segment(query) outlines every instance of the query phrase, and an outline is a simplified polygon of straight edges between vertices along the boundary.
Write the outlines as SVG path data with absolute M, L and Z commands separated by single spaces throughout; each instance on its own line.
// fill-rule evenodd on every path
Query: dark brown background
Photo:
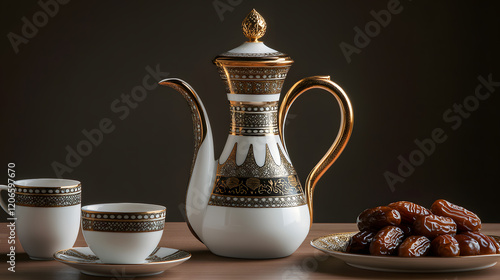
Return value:
M 16 178 L 54 177 L 53 162 L 65 163 L 67 145 L 73 148 L 85 138 L 81 131 L 95 129 L 102 118 L 110 118 L 115 127 L 72 172 L 62 176 L 83 181 L 83 204 L 125 201 L 154 203 L 168 206 L 168 221 L 182 221 L 182 209 L 192 156 L 193 143 L 190 112 L 181 95 L 168 88 L 156 88 L 123 120 L 109 108 L 112 102 L 142 83 L 147 65 L 186 80 L 198 91 L 210 115 L 218 156 L 221 152 L 227 135 L 229 117 L 223 85 L 211 60 L 218 54 L 237 46 L 244 41 L 240 28 L 241 21 L 253 7 L 267 19 L 268 32 L 262 39 L 268 46 L 287 53 L 296 61 L 285 83 L 284 92 L 301 78 L 314 75 L 328 75 L 346 90 L 353 103 L 355 118 L 354 133 L 345 151 L 319 183 L 315 195 L 315 222 L 353 222 L 362 209 L 399 200 L 411 200 L 429 207 L 434 199 L 445 198 L 474 210 L 487 222 L 500 222 L 498 215 L 499 123 L 498 111 L 500 87 L 454 130 L 443 118 L 444 112 L 474 93 L 480 75 L 500 82 L 499 58 L 498 5 L 493 1 L 401 1 L 402 12 L 392 16 L 391 20 L 349 64 L 338 47 L 341 42 L 353 44 L 356 26 L 361 28 L 374 19 L 370 12 L 386 9 L 388 1 L 220 1 L 72 1 L 59 7 L 59 12 L 15 53 L 6 34 L 12 32 L 20 35 L 24 16 L 30 20 L 41 8 L 36 1 L 11 1 L 3 3 L 0 14 L 1 56 L 0 181 L 7 182 L 7 163 L 15 162 Z M 338 108 L 333 97 L 322 91 L 310 91 L 292 107 L 286 133 L 288 148 L 293 162 L 302 180 L 330 145 L 338 128 Z M 399 154 L 406 158 L 416 147 L 414 140 L 428 138 L 434 128 L 442 128 L 448 137 L 406 180 L 390 189 L 383 175 L 387 171 L 397 173 Z M 213 3 L 230 5 L 232 10 L 223 13 L 221 19 Z M 7 217 L 2 211 L 1 221 Z

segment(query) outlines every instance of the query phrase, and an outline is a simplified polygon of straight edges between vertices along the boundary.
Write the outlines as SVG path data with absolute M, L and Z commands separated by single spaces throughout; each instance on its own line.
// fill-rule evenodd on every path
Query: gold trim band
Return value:
M 29 187 L 14 185 L 16 186 L 16 190 L 15 191 L 16 195 L 20 194 L 21 195 L 45 195 L 43 194 L 52 195 L 59 195 L 70 194 L 74 193 L 81 192 L 81 184 L 69 187 L 65 186 L 66 187 L 32 187 L 34 186 Z
M 160 231 L 164 229 L 164 225 L 165 223 L 164 218 L 159 220 L 147 220 L 129 221 L 131 220 L 123 221 L 118 221 L 114 220 L 110 221 L 100 220 L 90 220 L 82 217 L 82 230 L 89 231 L 117 232 L 145 232 Z
M 72 206 L 81 204 L 81 191 L 68 194 L 49 194 L 45 195 L 23 194 L 16 194 L 16 206 L 37 207 L 61 207 Z
M 161 210 L 141 212 L 108 212 L 88 210 L 82 210 L 82 218 L 92 220 L 118 221 L 131 220 L 150 220 L 165 219 L 166 215 L 166 209 Z

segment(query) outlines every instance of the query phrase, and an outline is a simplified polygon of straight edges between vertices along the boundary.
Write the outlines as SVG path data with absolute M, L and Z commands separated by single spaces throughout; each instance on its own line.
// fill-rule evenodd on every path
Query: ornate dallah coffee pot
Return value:
M 199 96 L 190 85 L 180 79 L 172 78 L 162 80 L 159 84 L 172 87 L 183 95 L 191 108 L 194 127 L 195 149 L 186 202 L 187 221 L 192 233 L 214 253 L 222 256 L 242 258 L 276 258 L 288 256 L 298 248 L 307 236 L 312 220 L 313 191 L 316 183 L 342 152 L 350 137 L 353 125 L 353 114 L 350 102 L 344 91 L 327 76 L 315 76 L 302 79 L 289 90 L 279 106 L 280 93 L 287 73 L 293 62 L 289 56 L 268 47 L 258 39 L 266 32 L 266 23 L 260 14 L 253 10 L 242 22 L 243 33 L 249 40 L 236 48 L 217 56 L 214 60 L 226 89 L 231 120 L 228 138 L 219 159 L 215 160 L 212 132 L 207 113 Z M 311 88 L 322 88 L 334 95 L 341 108 L 341 123 L 339 132 L 334 142 L 325 155 L 310 173 L 303 188 L 292 165 L 285 145 L 284 126 L 288 110 L 296 98 Z

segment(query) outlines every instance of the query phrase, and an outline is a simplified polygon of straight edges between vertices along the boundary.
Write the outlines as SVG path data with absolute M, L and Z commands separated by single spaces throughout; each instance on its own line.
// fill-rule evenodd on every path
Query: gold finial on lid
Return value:
M 264 36 L 267 26 L 265 21 L 263 17 L 254 9 L 245 17 L 242 23 L 242 29 L 244 34 L 249 40 L 249 42 L 259 42 L 258 39 Z

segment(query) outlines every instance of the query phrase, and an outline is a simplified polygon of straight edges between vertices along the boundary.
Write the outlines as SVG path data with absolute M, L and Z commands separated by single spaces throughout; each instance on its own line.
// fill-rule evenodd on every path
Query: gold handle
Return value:
M 284 133 L 284 128 L 286 117 L 291 106 L 295 100 L 303 93 L 310 89 L 315 88 L 323 89 L 331 93 L 336 99 L 339 104 L 341 111 L 340 129 L 335 140 L 326 153 L 310 172 L 305 182 L 305 187 L 306 199 L 308 204 L 311 221 L 313 221 L 313 194 L 315 186 L 324 173 L 326 172 L 339 156 L 345 147 L 352 133 L 353 125 L 353 112 L 350 100 L 342 88 L 330 80 L 330 76 L 313 76 L 298 81 L 285 95 L 278 113 L 279 129 L 279 134 L 284 147 L 286 147 Z

